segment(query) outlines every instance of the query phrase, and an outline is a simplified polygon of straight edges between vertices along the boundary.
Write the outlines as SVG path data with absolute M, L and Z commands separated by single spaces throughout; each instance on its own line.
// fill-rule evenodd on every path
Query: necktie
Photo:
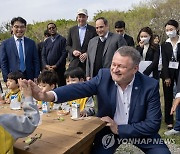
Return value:
M 20 65 L 20 69 L 19 67 L 20 71 L 24 72 L 25 70 L 24 56 L 22 42 L 21 43 L 22 39 L 18 39 L 19 43 L 19 51 Z

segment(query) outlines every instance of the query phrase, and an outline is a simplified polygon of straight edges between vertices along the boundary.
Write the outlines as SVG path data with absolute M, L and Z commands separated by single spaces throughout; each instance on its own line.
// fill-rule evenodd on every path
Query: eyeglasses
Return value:
M 57 28 L 55 27 L 48 27 L 49 30 Z
M 12 26 L 16 29 L 23 29 L 27 26 L 22 25 L 20 26 L 16 25 Z

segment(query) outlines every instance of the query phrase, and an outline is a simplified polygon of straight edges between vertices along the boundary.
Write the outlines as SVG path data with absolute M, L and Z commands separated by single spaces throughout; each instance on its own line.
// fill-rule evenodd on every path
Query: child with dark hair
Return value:
M 58 77 L 56 73 L 57 72 L 46 70 L 44 70 L 44 72 L 43 70 L 37 79 L 38 86 L 44 90 L 42 91 L 48 92 L 46 91 L 50 91 L 56 88 L 58 83 Z M 42 106 L 42 101 L 38 101 L 38 107 L 41 108 Z M 53 102 L 50 102 L 50 108 L 54 107 L 53 106 Z
M 3 94 L 5 96 L 1 96 L 4 97 L 4 103 L 6 103 L 10 104 L 10 107 L 14 105 L 18 108 L 16 109 L 20 109 L 21 108 L 22 96 L 21 92 L 19 88 L 18 79 L 24 79 L 24 75 L 21 72 L 17 71 L 16 72 L 12 72 L 8 74 L 7 79 L 7 83 L 6 83 L 8 90 L 8 92 Z
M 61 108 L 64 110 L 69 111 L 69 109 L 70 109 L 73 102 L 74 102 L 80 105 L 80 115 L 83 116 L 91 116 L 95 114 L 94 106 L 94 102 L 92 97 L 87 97 L 83 98 L 74 100 L 64 103 L 63 102 Z M 68 68 L 65 72 L 66 84 L 68 84 L 66 85 L 78 83 L 80 82 L 84 82 L 85 80 L 85 75 L 83 70 L 79 67 L 72 67 Z

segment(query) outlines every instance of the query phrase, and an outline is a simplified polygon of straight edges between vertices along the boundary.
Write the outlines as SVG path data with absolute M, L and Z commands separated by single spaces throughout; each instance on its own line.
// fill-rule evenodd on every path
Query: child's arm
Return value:
M 32 94 L 30 86 L 21 80 L 19 82 L 20 86 L 25 98 L 25 102 L 23 104 L 24 115 L 18 116 L 14 114 L 6 114 L 0 115 L 0 125 L 6 129 L 13 137 L 15 140 L 21 137 L 23 137 L 27 136 L 33 132 L 37 126 L 40 118 L 38 109 L 36 103 L 33 101 Z
M 90 97 L 86 100 L 88 101 L 86 102 L 84 110 L 81 112 L 85 112 L 88 116 L 92 116 L 95 115 L 94 105 L 94 101 L 92 97 Z

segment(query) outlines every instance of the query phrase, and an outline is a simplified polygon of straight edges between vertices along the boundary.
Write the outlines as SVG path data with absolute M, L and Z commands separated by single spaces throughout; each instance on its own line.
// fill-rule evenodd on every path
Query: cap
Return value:
M 86 15 L 87 17 L 88 15 L 88 13 L 86 9 L 80 9 L 77 11 L 77 15 L 82 14 Z

